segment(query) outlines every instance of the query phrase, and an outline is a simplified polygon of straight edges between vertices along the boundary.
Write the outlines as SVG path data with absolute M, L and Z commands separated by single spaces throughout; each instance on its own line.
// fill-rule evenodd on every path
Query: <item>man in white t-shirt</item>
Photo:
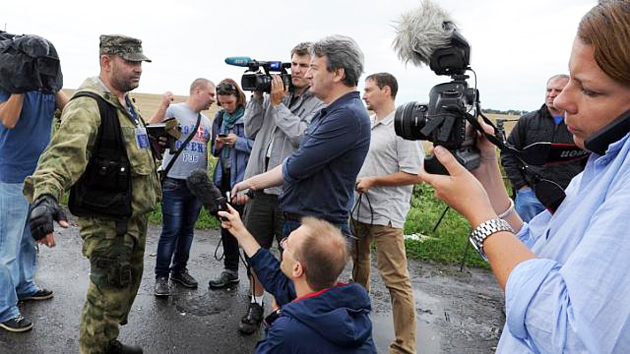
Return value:
M 157 113 L 151 118 L 150 123 L 158 123 L 168 118 L 174 117 L 181 126 L 181 138 L 175 143 L 178 151 L 191 133 L 195 135 L 186 145 L 169 170 L 162 184 L 162 215 L 163 219 L 162 230 L 158 244 L 155 272 L 156 280 L 154 291 L 155 296 L 170 296 L 170 289 L 168 284 L 169 274 L 172 280 L 188 288 L 196 288 L 198 283 L 188 272 L 186 267 L 194 233 L 194 225 L 198 218 L 202 206 L 200 202 L 187 188 L 186 179 L 195 168 L 207 169 L 207 145 L 211 137 L 212 125 L 209 119 L 199 112 L 208 109 L 215 100 L 216 93 L 215 86 L 210 80 L 199 78 L 192 82 L 190 89 L 190 95 L 184 103 L 171 104 L 173 97 L 172 93 L 168 92 L 164 95 L 162 103 Z M 167 149 L 162 162 L 162 169 L 166 169 L 175 155 L 175 151 Z M 200 123 L 196 129 L 198 118 Z

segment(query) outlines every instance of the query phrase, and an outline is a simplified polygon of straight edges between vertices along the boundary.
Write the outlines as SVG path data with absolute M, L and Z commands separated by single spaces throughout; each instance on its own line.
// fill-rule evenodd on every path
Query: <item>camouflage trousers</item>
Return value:
M 115 221 L 101 218 L 79 218 L 80 234 L 83 240 L 83 254 L 91 261 L 90 282 L 85 303 L 82 312 L 79 340 L 79 353 L 84 354 L 106 353 L 112 341 L 118 337 L 119 331 L 119 325 L 127 324 L 127 318 L 139 288 L 142 278 L 147 227 L 147 215 L 129 219 L 127 223 L 127 231 L 122 235 L 117 235 Z

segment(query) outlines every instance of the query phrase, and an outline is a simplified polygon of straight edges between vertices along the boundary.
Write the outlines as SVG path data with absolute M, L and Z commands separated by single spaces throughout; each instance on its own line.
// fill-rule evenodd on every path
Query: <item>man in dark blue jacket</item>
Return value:
M 347 224 L 350 208 L 353 202 L 354 190 L 356 179 L 369 149 L 371 133 L 371 125 L 369 117 L 356 88 L 363 69 L 363 54 L 355 41 L 348 37 L 337 35 L 325 38 L 313 44 L 311 51 L 311 61 L 305 77 L 309 79 L 311 92 L 327 105 L 313 117 L 300 142 L 299 149 L 285 159 L 283 163 L 264 173 L 253 176 L 235 185 L 231 195 L 238 198 L 238 192 L 247 189 L 260 190 L 279 185 L 284 186 L 279 201 L 284 214 L 284 237 L 300 225 L 300 219 L 306 215 L 329 221 L 349 235 Z
M 268 326 L 266 338 L 259 342 L 256 348 L 257 353 L 377 353 L 372 337 L 372 325 L 369 315 L 371 308 L 369 297 L 366 290 L 358 284 L 343 284 L 338 282 L 338 278 L 345 266 L 347 259 L 346 242 L 339 229 L 328 222 L 311 217 L 303 218 L 299 227 L 280 242 L 283 249 L 281 264 L 276 260 L 267 249 L 262 248 L 244 226 L 237 211 L 229 205 L 229 212 L 220 211 L 219 215 L 225 218 L 221 225 L 235 236 L 244 251 L 250 259 L 251 264 L 266 291 L 272 294 L 280 307 L 267 317 L 266 322 Z

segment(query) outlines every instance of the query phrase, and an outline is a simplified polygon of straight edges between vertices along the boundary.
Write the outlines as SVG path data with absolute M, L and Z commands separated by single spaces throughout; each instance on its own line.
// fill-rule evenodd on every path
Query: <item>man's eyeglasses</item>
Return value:
M 296 254 L 287 248 L 288 241 L 288 237 L 285 237 L 279 241 L 279 244 L 282 249 L 283 250 L 288 252 L 292 255 L 295 260 L 297 260 Z

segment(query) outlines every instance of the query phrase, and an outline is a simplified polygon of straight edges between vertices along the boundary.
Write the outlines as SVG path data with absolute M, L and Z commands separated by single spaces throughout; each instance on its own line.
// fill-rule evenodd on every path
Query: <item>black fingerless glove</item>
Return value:
M 54 197 L 48 194 L 43 194 L 37 198 L 33 204 L 33 207 L 30 213 L 29 220 L 29 225 L 32 236 L 35 240 L 39 240 L 45 237 L 54 231 L 53 220 L 58 222 L 62 220 L 67 221 L 65 213 L 59 205 Z

